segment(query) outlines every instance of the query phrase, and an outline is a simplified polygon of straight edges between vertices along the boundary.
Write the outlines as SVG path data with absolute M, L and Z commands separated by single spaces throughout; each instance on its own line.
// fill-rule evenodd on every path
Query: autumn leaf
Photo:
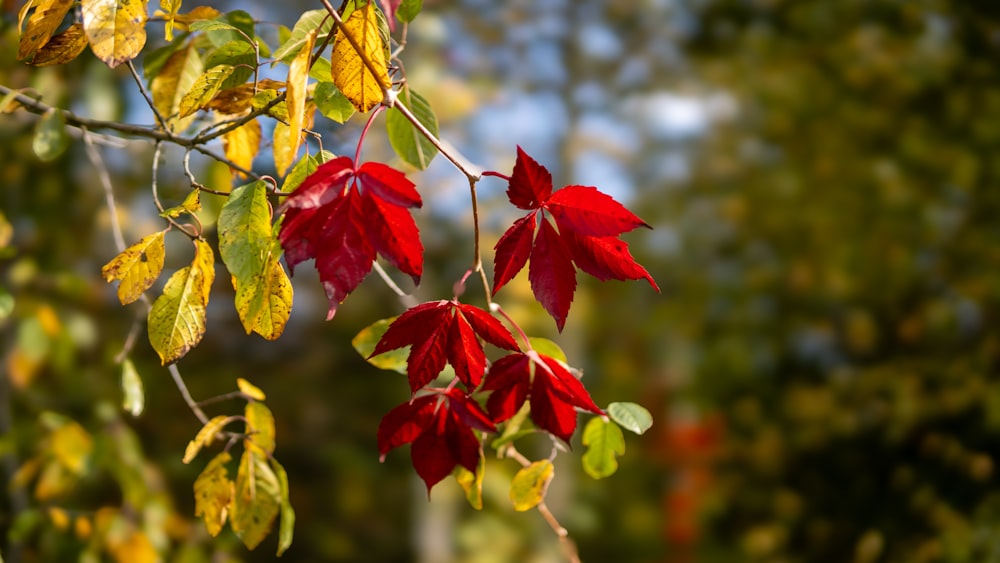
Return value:
M 554 466 L 550 460 L 540 460 L 520 469 L 515 475 L 511 482 L 510 497 L 515 511 L 527 511 L 541 503 L 544 499 L 548 485 L 554 475 Z
M 218 535 L 227 519 L 234 494 L 234 483 L 229 479 L 226 465 L 231 459 L 229 452 L 221 452 L 213 458 L 196 479 L 194 483 L 195 517 L 201 516 L 210 535 L 214 537 Z
M 204 446 L 210 445 L 215 438 L 227 424 L 234 419 L 224 415 L 219 415 L 214 417 L 205 423 L 196 435 L 194 439 L 188 442 L 182 462 L 186 464 L 193 460 Z
M 262 134 L 261 126 L 257 119 L 253 119 L 226 133 L 222 137 L 223 148 L 227 159 L 236 165 L 246 170 L 252 169 L 254 159 L 259 151 Z M 232 168 L 233 173 L 240 177 L 247 177 L 244 173 Z
M 189 92 L 203 71 L 203 63 L 192 42 L 169 56 L 158 73 L 153 76 L 150 84 L 151 94 L 156 108 L 167 120 L 167 124 L 170 129 L 176 131 L 183 131 L 194 119 L 193 115 L 183 119 L 177 116 L 181 103 L 186 93 Z
M 257 401 L 251 401 L 246 404 L 244 415 L 246 420 L 248 439 L 245 446 L 257 448 L 263 456 L 270 456 L 275 450 L 275 422 L 272 413 L 265 404 Z
M 94 54 L 111 68 L 136 57 L 142 49 L 146 41 L 147 0 L 81 0 L 84 29 L 89 43 Z
M 473 473 L 477 471 L 480 457 L 480 444 L 473 431 L 495 432 L 495 428 L 476 401 L 458 389 L 452 388 L 421 396 L 396 407 L 383 417 L 378 430 L 378 444 L 382 461 L 390 450 L 411 442 L 411 458 L 415 469 L 426 485 L 429 494 L 432 487 L 450 474 L 458 465 Z
M 286 101 L 288 109 L 288 128 L 282 130 L 282 135 L 275 134 L 274 143 L 275 165 L 279 176 L 283 176 L 297 154 L 301 141 L 301 134 L 303 126 L 307 93 L 309 66 L 316 34 L 315 30 L 307 34 L 301 50 L 289 65 L 289 70 L 286 86 Z
M 255 449 L 246 448 L 241 458 L 234 488 L 234 499 L 231 504 L 230 523 L 233 531 L 249 550 L 253 550 L 268 535 L 279 513 L 282 503 L 281 485 L 273 469 Z
M 344 28 L 362 50 L 366 59 L 373 65 L 379 75 L 373 75 L 344 33 L 337 33 L 331 57 L 333 82 L 362 114 L 382 102 L 384 96 L 383 89 L 390 86 L 387 70 L 386 47 L 379 32 L 376 9 L 370 1 L 363 7 L 354 10 L 344 23 Z
M 165 255 L 164 238 L 165 231 L 160 231 L 147 236 L 125 250 L 102 267 L 102 274 L 105 280 L 109 283 L 116 280 L 120 281 L 117 293 L 120 302 L 124 305 L 134 302 L 154 283 L 159 276 L 163 268 Z
M 67 13 L 74 4 L 74 0 L 43 0 L 38 2 L 33 13 L 27 17 L 27 25 L 21 33 L 16 56 L 18 60 L 24 60 L 35 55 L 36 51 L 44 45 L 49 42 L 55 32 L 62 23 Z
M 529 263 L 529 281 L 537 299 L 555 320 L 560 331 L 564 326 L 576 287 L 576 268 L 604 281 L 611 279 L 626 280 L 645 279 L 656 291 L 660 290 L 648 272 L 632 258 L 626 243 L 617 238 L 623 233 L 648 225 L 611 197 L 592 187 L 573 185 L 553 192 L 550 172 L 517 147 L 517 158 L 507 191 L 509 201 L 517 207 L 532 212 L 518 220 L 502 235 L 495 248 L 493 294 L 498 291 Z
M 234 72 L 235 67 L 223 64 L 211 67 L 196 79 L 191 88 L 182 98 L 178 107 L 179 117 L 183 118 L 193 114 L 210 102 L 227 78 Z
M 349 157 L 339 157 L 320 166 L 289 196 L 279 210 L 285 214 L 278 236 L 289 268 L 294 272 L 294 265 L 315 257 L 318 272 L 330 303 L 327 319 L 333 317 L 339 304 L 356 288 L 371 270 L 373 262 L 379 254 L 418 283 L 422 272 L 423 260 L 418 228 L 407 208 L 420 207 L 423 203 L 413 184 L 399 171 L 380 163 L 368 162 L 357 168 Z
M 514 416 L 527 400 L 530 405 L 530 416 L 536 426 L 567 442 L 576 429 L 576 408 L 603 415 L 603 411 L 594 404 L 589 394 L 577 378 L 560 362 L 548 356 L 533 352 L 512 354 L 499 359 L 491 366 L 483 384 L 482 391 L 493 391 L 487 401 L 487 409 L 494 423 L 500 423 Z
M 195 241 L 196 253 L 191 265 L 175 272 L 168 280 L 161 295 L 153 304 L 148 315 L 148 329 L 150 342 L 160 358 L 163 365 L 171 363 L 182 357 L 191 349 L 199 343 L 205 331 L 206 309 L 215 272 L 214 267 L 214 254 L 207 243 L 199 239 Z
M 173 31 L 175 24 L 175 20 L 182 3 L 182 0 L 160 0 L 160 8 L 164 11 L 165 21 L 164 39 L 168 42 L 173 41 Z
M 34 66 L 49 66 L 67 63 L 77 57 L 87 46 L 87 40 L 81 23 L 75 23 L 64 31 L 54 36 L 33 54 L 27 62 Z
M 411 389 L 414 393 L 437 377 L 447 362 L 452 365 L 459 380 L 470 389 L 478 387 L 486 366 L 486 359 L 480 338 L 498 347 L 510 350 L 518 350 L 517 345 L 509 331 L 498 320 L 482 309 L 452 301 L 436 301 L 422 304 L 409 309 L 392 323 L 369 357 L 407 346 L 411 348 L 407 360 L 407 373 Z

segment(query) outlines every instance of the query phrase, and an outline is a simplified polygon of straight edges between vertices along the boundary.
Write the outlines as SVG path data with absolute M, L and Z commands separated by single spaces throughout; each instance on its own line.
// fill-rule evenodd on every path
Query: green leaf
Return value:
M 389 110 L 386 119 L 386 123 L 389 140 L 396 153 L 406 162 L 421 170 L 426 168 L 437 154 L 437 149 L 403 114 L 398 108 L 394 107 Z M 436 137 L 438 133 L 438 126 L 437 119 L 428 102 L 421 96 L 406 86 L 400 93 L 399 98 L 422 125 Z
M 267 455 L 273 454 L 275 447 L 275 424 L 273 415 L 265 404 L 257 401 L 251 401 L 246 404 L 245 413 L 246 423 L 248 427 L 248 435 L 251 445 L 258 448 Z
M 66 129 L 66 122 L 63 113 L 56 109 L 50 109 L 41 118 L 36 125 L 35 134 L 32 145 L 33 150 L 40 160 L 44 162 L 53 161 L 64 153 L 70 144 L 70 139 Z
M 403 0 L 398 7 L 396 11 L 396 18 L 403 22 L 411 22 L 420 12 L 422 8 L 422 0 Z
M 460 464 L 456 465 L 453 474 L 456 480 L 463 490 L 470 505 L 477 510 L 482 510 L 483 506 L 483 500 L 482 489 L 485 466 L 485 457 L 480 456 L 475 473 L 469 471 Z
M 565 353 L 557 343 L 549 339 L 541 337 L 530 337 L 528 339 L 532 349 L 539 353 L 556 359 L 564 363 L 568 363 L 567 357 Z
M 192 190 L 178 206 L 172 207 L 165 210 L 158 215 L 165 218 L 175 218 L 183 214 L 193 214 L 197 212 L 201 209 L 200 196 L 201 191 L 197 189 Z
M 133 363 L 129 358 L 125 358 L 122 363 L 122 377 L 121 382 L 123 393 L 123 409 L 127 412 L 136 417 L 140 416 L 144 409 L 144 393 L 142 381 Z
M 165 231 L 160 231 L 144 237 L 139 241 L 126 249 L 102 267 L 102 274 L 105 280 L 110 283 L 115 280 L 121 280 L 117 292 L 118 298 L 123 305 L 131 303 L 138 299 L 146 290 L 150 288 L 162 272 L 165 257 L 164 238 Z
M 215 20 L 202 20 L 202 22 L 213 22 L 227 24 L 227 27 L 215 27 L 211 29 L 202 29 L 213 46 L 219 47 L 231 41 L 243 41 L 252 43 L 255 35 L 253 17 L 245 11 L 236 10 L 227 13 Z M 198 26 L 201 22 L 193 22 L 192 27 Z
M 199 343 L 205 332 L 206 311 L 211 287 L 214 277 L 214 254 L 207 243 L 199 239 L 194 242 L 196 249 L 195 256 L 190 266 L 183 268 L 171 276 L 164 287 L 163 293 L 153 304 L 148 315 L 148 327 L 149 339 L 154 349 L 158 354 L 164 366 L 179 359 Z
M 193 114 L 208 103 L 221 88 L 223 84 L 233 73 L 235 69 L 232 65 L 218 65 L 208 69 L 196 80 L 190 89 L 181 100 L 178 109 L 180 119 Z
M 214 537 L 218 535 L 225 523 L 234 494 L 234 483 L 229 479 L 226 465 L 231 459 L 230 453 L 224 451 L 215 456 L 209 463 L 194 482 L 195 512 L 195 517 L 202 516 L 209 534 Z
M 499 451 L 501 447 L 516 440 L 521 437 L 532 434 L 535 430 L 529 418 L 530 410 L 530 404 L 526 401 L 515 415 L 506 421 L 502 434 L 492 441 L 490 445 L 492 448 Z
M 622 427 L 636 434 L 641 435 L 652 426 L 653 420 L 651 415 L 648 410 L 637 404 L 629 402 L 615 402 L 608 405 L 607 411 L 611 419 L 618 423 Z
M 313 98 L 318 110 L 328 118 L 338 123 L 344 124 L 356 111 L 353 105 L 347 97 L 331 82 L 325 81 L 321 81 L 315 86 Z
M 271 103 L 278 95 L 277 91 L 273 89 L 266 89 L 257 92 L 251 100 L 251 104 L 254 110 L 259 110 Z M 286 103 L 283 101 L 269 108 L 268 115 L 287 122 L 288 116 L 288 109 Z
M 220 90 L 236 87 L 246 82 L 253 74 L 257 64 L 256 53 L 253 46 L 244 40 L 237 40 L 228 42 L 214 50 L 205 60 L 205 66 L 209 68 L 222 65 L 232 66 L 234 70 L 230 76 L 221 83 Z
M 550 460 L 541 460 L 519 470 L 511 482 L 510 497 L 515 511 L 527 511 L 541 503 L 544 498 L 547 486 L 553 475 L 554 467 Z
M 371 358 L 367 358 L 374 350 L 378 342 L 391 324 L 397 317 L 378 320 L 360 331 L 352 340 L 352 344 L 357 352 L 371 364 L 381 369 L 396 371 L 403 374 L 407 374 L 407 358 L 410 350 L 409 346 L 389 351 Z
M 176 38 L 176 40 L 158 49 L 152 51 L 144 55 L 142 61 L 142 70 L 144 78 L 148 81 L 150 81 L 157 76 L 171 56 L 178 51 L 188 46 L 184 41 L 188 34 L 184 33 Z
M 281 249 L 271 226 L 271 210 L 267 199 L 266 184 L 262 180 L 234 188 L 221 211 L 218 220 L 220 254 L 232 276 L 236 294 L 234 303 L 246 333 L 256 332 L 265 338 L 271 340 L 278 338 L 282 333 L 290 315 L 293 298 L 292 286 L 280 262 Z
M 618 425 L 601 417 L 594 417 L 589 421 L 584 430 L 582 438 L 583 445 L 589 447 L 582 457 L 583 468 L 588 475 L 595 479 L 600 479 L 614 474 L 618 467 L 617 456 L 625 454 L 625 446 L 624 437 Z
M 269 533 L 281 508 L 281 486 L 272 468 L 255 452 L 255 448 L 247 448 L 242 455 L 235 484 L 235 496 L 231 507 L 230 520 L 232 529 L 248 549 L 253 550 Z
M 329 82 L 331 77 L 332 67 L 328 58 L 320 57 L 314 61 L 309 71 L 309 77 L 312 78 L 318 82 Z
M 304 12 L 294 26 L 290 36 L 272 55 L 272 59 L 288 62 L 298 54 L 306 43 L 307 37 L 313 30 L 320 30 L 315 41 L 320 44 L 329 34 L 333 27 L 334 23 L 325 9 L 318 9 Z
M 277 551 L 277 556 L 281 556 L 290 546 L 293 540 L 293 536 L 295 519 L 295 513 L 290 503 L 289 496 L 289 485 L 286 471 L 273 457 L 269 461 L 278 479 L 280 495 L 280 516 L 279 535 Z

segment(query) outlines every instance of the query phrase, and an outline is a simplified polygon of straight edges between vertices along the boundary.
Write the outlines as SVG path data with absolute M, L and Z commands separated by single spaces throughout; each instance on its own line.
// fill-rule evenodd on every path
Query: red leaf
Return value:
M 563 329 L 576 287 L 576 274 L 569 250 L 563 243 L 559 235 L 547 220 L 543 220 L 531 252 L 529 271 L 529 279 L 533 293 L 537 299 L 555 320 L 559 331 Z
M 493 295 L 529 262 L 529 280 L 536 298 L 556 321 L 559 331 L 563 329 L 576 287 L 575 271 L 577 267 L 603 281 L 611 279 L 625 280 L 646 279 L 655 290 L 660 291 L 650 274 L 631 257 L 627 244 L 617 237 L 640 226 L 650 227 L 614 199 L 593 187 L 583 186 L 567 186 L 553 193 L 550 173 L 518 147 L 516 163 L 508 185 L 507 195 L 513 205 L 532 212 L 517 220 L 502 236 L 495 247 Z M 541 227 L 535 236 L 536 215 L 542 211 Z M 550 213 L 559 231 L 545 218 L 545 213 Z
M 411 389 L 414 393 L 438 376 L 447 362 L 453 366 L 460 381 L 470 389 L 477 387 L 485 370 L 486 360 L 483 348 L 477 336 L 499 347 L 513 350 L 518 348 L 513 337 L 500 322 L 484 311 L 468 305 L 459 304 L 453 301 L 438 301 L 421 304 L 408 310 L 393 322 L 377 344 L 371 356 L 407 346 L 412 346 L 407 361 L 407 373 Z
M 400 172 L 379 163 L 366 163 L 356 170 L 350 158 L 340 157 L 322 165 L 289 196 L 278 210 L 285 213 L 278 237 L 285 252 L 290 271 L 298 263 L 313 258 L 330 303 L 328 319 L 333 317 L 338 306 L 366 277 L 379 253 L 418 284 L 422 271 L 423 249 L 419 239 L 419 232 L 407 208 L 420 207 L 421 200 L 412 183 Z
M 457 389 L 449 389 L 416 398 L 411 402 L 396 407 L 382 419 L 378 432 L 378 440 L 381 459 L 393 448 L 412 442 L 411 459 L 418 474 L 425 482 L 429 493 L 432 487 L 451 473 L 456 465 L 460 465 L 471 471 L 475 471 L 481 454 L 478 440 L 473 432 L 473 428 L 493 433 L 496 429 L 477 402 Z
M 530 253 L 536 224 L 535 219 L 536 213 L 532 213 L 517 220 L 501 237 L 495 247 L 493 296 L 504 285 L 514 277 L 526 265 Z
M 507 193 L 509 200 L 517 207 L 528 210 L 538 209 L 550 197 L 552 190 L 552 180 L 551 175 L 547 169 L 529 156 L 518 145 L 515 166 L 509 182 Z
M 593 402 L 589 394 L 580 382 L 559 362 L 553 358 L 533 352 L 507 355 L 492 365 L 482 389 L 493 391 L 487 401 L 487 410 L 494 422 L 501 422 L 508 419 L 519 410 L 527 398 L 531 407 L 531 418 L 537 426 L 568 442 L 576 428 L 576 407 L 599 414 L 605 414 Z

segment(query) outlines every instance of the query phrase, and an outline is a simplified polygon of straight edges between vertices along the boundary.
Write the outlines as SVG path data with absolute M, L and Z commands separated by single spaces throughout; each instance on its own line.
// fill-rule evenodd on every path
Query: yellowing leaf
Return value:
M 234 494 L 234 483 L 229 479 L 226 465 L 231 459 L 229 452 L 221 452 L 212 459 L 194 482 L 195 510 L 195 517 L 201 516 L 210 535 L 214 537 L 220 532 L 228 516 L 230 507 Z
M 70 421 L 54 430 L 51 436 L 51 450 L 56 460 L 65 468 L 75 474 L 82 474 L 93 448 L 93 441 L 89 433 L 75 421 Z
M 170 55 L 160 71 L 153 77 L 150 87 L 155 107 L 167 119 L 168 127 L 174 131 L 182 131 L 191 123 L 193 117 L 181 119 L 177 115 L 179 111 L 181 101 L 186 93 L 190 90 L 203 71 L 203 63 L 193 44 L 189 42 L 187 46 Z
M 270 464 L 275 473 L 279 483 L 280 503 L 280 512 L 281 518 L 279 530 L 279 541 L 277 549 L 277 556 L 281 556 L 291 545 L 293 538 L 293 532 L 295 520 L 295 513 L 289 501 L 289 488 L 287 474 L 284 468 L 275 459 L 270 458 Z
M 244 169 L 252 169 L 253 161 L 259 150 L 262 133 L 260 123 L 256 118 L 241 126 L 224 134 L 222 140 L 226 158 Z M 234 170 L 233 173 L 241 177 L 246 177 L 244 173 Z M 249 104 L 249 97 L 246 102 Z
M 198 21 L 215 19 L 223 15 L 217 9 L 207 6 L 197 6 L 189 12 L 185 14 L 178 14 L 174 16 L 175 27 L 186 31 L 191 23 Z
M 204 109 L 215 110 L 222 114 L 236 115 L 244 113 L 252 108 L 252 99 L 258 91 L 281 89 L 285 86 L 283 82 L 267 79 L 263 79 L 255 83 L 248 83 L 233 87 L 220 90 L 212 100 L 204 106 Z
M 136 57 L 142 49 L 146 41 L 145 25 L 147 18 L 147 0 L 81 0 L 83 19 L 83 26 L 93 53 L 111 68 Z
M 117 292 L 120 302 L 124 305 L 134 302 L 152 285 L 159 276 L 163 268 L 165 252 L 164 245 L 164 231 L 148 235 L 135 244 L 129 247 L 102 267 L 102 275 L 108 283 L 117 280 L 121 282 Z
M 614 422 L 606 421 L 600 417 L 594 417 L 589 421 L 584 430 L 582 438 L 583 445 L 588 448 L 582 457 L 583 468 L 588 475 L 595 479 L 600 479 L 614 474 L 618 468 L 617 456 L 623 455 L 625 451 L 624 437 L 620 428 Z
M 255 332 L 272 341 L 280 336 L 289 318 L 293 299 L 293 290 L 285 272 L 279 261 L 281 249 L 272 231 L 270 207 L 267 200 L 266 184 L 261 180 L 234 189 L 219 215 L 218 224 L 222 259 L 232 275 L 236 291 L 235 305 L 246 333 Z
M 123 407 L 125 411 L 136 417 L 140 415 L 144 409 L 144 393 L 142 381 L 133 363 L 129 358 L 125 358 L 122 364 L 122 373 Z
M 113 534 L 109 535 L 107 545 L 108 549 L 116 563 L 157 563 L 161 560 L 147 535 L 140 530 L 132 528 L 124 539 L 119 539 Z
M 45 465 L 40 474 L 34 490 L 34 495 L 36 499 L 43 502 L 51 500 L 63 495 L 73 489 L 77 482 L 76 477 L 67 469 L 59 463 L 55 462 L 50 462 Z
M 30 6 L 36 5 L 35 11 L 27 19 L 27 25 L 21 34 L 18 47 L 17 60 L 23 60 L 35 54 L 38 49 L 47 43 L 60 25 L 74 2 L 73 0 L 42 0 L 38 2 L 29 2 L 24 6 L 25 13 Z M 19 29 L 22 24 L 19 20 Z
M 230 520 L 232 529 L 248 549 L 254 549 L 269 533 L 279 512 L 281 504 L 281 486 L 273 470 L 251 447 L 244 450 L 240 463 L 235 484 L 235 492 L 234 501 L 231 506 Z
M 48 507 L 47 514 L 52 523 L 59 531 L 66 531 L 70 523 L 69 515 L 64 509 L 56 507 Z
M 209 69 L 199 76 L 190 89 L 181 100 L 178 109 L 180 118 L 184 118 L 196 112 L 209 102 L 220 89 L 223 83 L 235 70 L 232 65 L 218 65 Z
M 247 403 L 244 414 L 248 428 L 249 438 L 253 446 L 257 447 L 268 455 L 273 454 L 275 447 L 275 425 L 273 416 L 271 412 L 263 403 L 252 401 Z
M 472 507 L 477 510 L 482 510 L 483 506 L 483 500 L 482 489 L 485 466 L 485 457 L 480 456 L 475 473 L 471 472 L 460 464 L 456 465 L 453 474 L 456 480 L 465 493 L 467 500 Z
M 173 29 L 175 24 L 175 20 L 182 3 L 182 0 L 160 0 L 160 7 L 165 13 L 165 40 L 169 42 L 173 40 Z
M 286 84 L 286 100 L 289 116 L 288 120 L 287 137 L 282 139 L 275 137 L 275 144 L 276 168 L 279 176 L 283 176 L 297 154 L 301 141 L 301 133 L 303 126 L 305 107 L 307 96 L 308 76 L 311 56 L 317 32 L 314 30 L 307 34 L 302 49 L 289 65 L 289 72 Z M 278 146 L 279 141 L 281 143 L 280 152 Z
M 331 56 L 333 81 L 359 112 L 366 112 L 383 101 L 383 88 L 389 87 L 385 46 L 379 32 L 376 10 L 370 1 L 363 7 L 353 11 L 344 23 L 346 30 L 362 50 L 366 59 L 371 62 L 378 74 L 374 75 L 368 70 L 361 57 L 342 32 L 337 34 Z
M 66 130 L 66 122 L 65 117 L 61 111 L 56 109 L 49 109 L 37 123 L 32 145 L 33 150 L 42 162 L 49 162 L 61 156 L 69 146 L 70 138 Z
M 541 460 L 519 470 L 511 482 L 510 496 L 515 511 L 525 511 L 535 507 L 544 499 L 547 486 L 553 475 L 554 468 L 551 462 L 547 460 Z
M 77 57 L 87 45 L 87 40 L 83 30 L 82 24 L 75 23 L 64 31 L 54 36 L 31 56 L 27 63 L 36 66 L 49 66 L 67 63 Z
M 196 253 L 191 265 L 174 273 L 167 282 L 162 294 L 153 304 L 148 316 L 148 329 L 150 342 L 161 359 L 163 366 L 172 363 L 185 355 L 188 351 L 199 343 L 205 332 L 206 311 L 211 287 L 214 277 L 214 255 L 210 246 L 200 239 L 195 241 Z
M 219 415 L 209 420 L 199 431 L 194 439 L 190 441 L 186 448 L 182 462 L 186 464 L 193 460 L 203 446 L 210 445 L 216 436 L 232 418 L 224 415 Z
M 266 399 L 264 392 L 259 388 L 243 378 L 237 378 L 237 386 L 241 393 L 255 400 L 262 401 Z
M 409 345 L 380 354 L 369 358 L 379 341 L 397 316 L 385 319 L 380 319 L 360 331 L 352 340 L 352 345 L 358 353 L 372 365 L 381 369 L 396 371 L 403 374 L 407 374 L 407 359 L 411 348 Z

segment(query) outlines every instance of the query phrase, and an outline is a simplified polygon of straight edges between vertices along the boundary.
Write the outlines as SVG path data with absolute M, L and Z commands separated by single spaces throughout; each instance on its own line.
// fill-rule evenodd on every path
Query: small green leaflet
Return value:
M 122 363 L 122 378 L 121 382 L 123 393 L 123 409 L 135 417 L 140 416 L 144 409 L 144 393 L 142 381 L 132 361 L 126 357 Z
M 231 75 L 221 83 L 220 90 L 237 87 L 244 83 L 253 75 L 254 69 L 257 65 L 255 48 L 244 40 L 234 40 L 226 43 L 219 47 L 206 58 L 204 66 L 210 68 L 221 65 L 233 66 L 234 70 Z
M 359 332 L 352 340 L 352 344 L 356 351 L 371 364 L 381 369 L 396 371 L 405 375 L 407 371 L 407 358 L 410 351 L 410 346 L 395 349 L 371 358 L 367 358 L 374 350 L 378 342 L 391 324 L 398 317 L 393 317 L 376 321 Z
M 356 111 L 353 105 L 347 97 L 338 89 L 334 83 L 327 81 L 321 81 L 315 86 L 313 97 L 315 103 L 320 112 L 326 117 L 338 123 L 344 124 Z
M 288 62 L 300 52 L 310 32 L 319 29 L 316 42 L 322 42 L 329 34 L 334 24 L 328 13 L 325 9 L 318 9 L 304 12 L 294 26 L 289 38 L 279 48 L 275 50 L 272 56 L 276 61 Z
M 627 402 L 615 402 L 608 405 L 607 411 L 611 419 L 618 423 L 622 427 L 636 434 L 641 435 L 652 426 L 653 420 L 651 415 L 648 410 L 638 404 Z
M 404 161 L 421 170 L 426 168 L 438 152 L 434 144 L 411 123 L 397 107 L 393 107 L 387 112 L 386 123 L 387 131 L 390 142 L 395 151 Z M 404 104 L 422 125 L 436 137 L 438 133 L 438 126 L 437 119 L 428 102 L 420 95 L 406 87 L 399 94 L 398 102 Z
M 235 67 L 228 65 L 218 65 L 208 69 L 195 81 L 191 88 L 182 98 L 179 105 L 179 117 L 183 118 L 193 114 L 209 102 L 222 87 L 223 83 L 233 74 Z
M 422 8 L 422 0 L 402 0 L 395 13 L 397 19 L 403 22 L 411 22 L 420 12 Z
M 594 417 L 589 421 L 584 430 L 581 443 L 588 448 L 582 457 L 583 468 L 588 475 L 595 479 L 600 479 L 614 474 L 618 468 L 617 456 L 623 455 L 625 451 L 624 437 L 618 425 L 601 417 Z
M 549 339 L 541 337 L 529 337 L 529 341 L 531 348 L 540 354 L 551 357 L 565 364 L 569 364 L 566 354 L 557 343 Z
M 289 501 L 289 486 L 286 470 L 272 457 L 269 462 L 277 477 L 279 483 L 280 499 L 280 514 L 279 537 L 277 551 L 277 556 L 281 556 L 290 546 L 293 540 L 293 535 L 295 519 L 295 513 Z
M 56 109 L 49 109 L 36 124 L 35 134 L 32 145 L 33 150 L 40 160 L 44 162 L 49 162 L 56 159 L 64 153 L 70 144 L 70 139 L 66 129 L 66 122 L 63 113 Z
M 200 196 L 200 190 L 194 189 L 186 196 L 182 203 L 177 206 L 169 208 L 158 214 L 162 217 L 167 218 L 175 218 L 183 214 L 193 214 L 197 212 L 201 209 Z

